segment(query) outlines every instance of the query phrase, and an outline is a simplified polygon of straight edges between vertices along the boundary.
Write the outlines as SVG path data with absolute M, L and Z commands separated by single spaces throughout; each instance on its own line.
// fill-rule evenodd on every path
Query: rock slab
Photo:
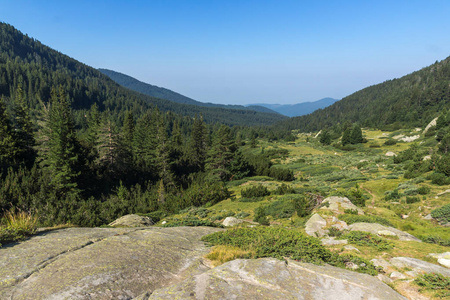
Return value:
M 411 268 L 416 271 L 424 273 L 438 273 L 444 276 L 450 277 L 450 269 L 437 265 L 417 259 L 413 258 L 405 257 L 395 257 L 390 260 L 391 264 L 399 268 Z
M 315 213 L 317 214 L 312 215 L 305 225 L 305 231 L 308 235 L 316 237 L 320 237 L 325 235 L 326 231 L 323 229 L 327 224 L 326 220 L 322 218 L 319 214 Z
M 228 217 L 222 222 L 223 226 L 230 227 L 235 226 L 239 224 L 245 222 L 241 219 L 238 219 L 234 217 Z
M 151 227 L 147 228 L 71 228 L 41 233 L 21 243 L 5 245 L 0 249 L 0 299 L 130 299 L 149 291 L 176 283 L 193 274 L 200 274 L 208 269 L 201 262 L 208 249 L 200 240 L 201 236 L 217 231 L 219 229 L 203 227 L 193 227 L 162 228 Z
M 349 225 L 349 229 L 352 231 L 361 231 L 379 235 L 394 235 L 398 237 L 402 241 L 414 241 L 421 242 L 421 240 L 408 233 L 402 231 L 392 227 L 388 227 L 377 223 L 371 223 L 360 222 Z
M 279 299 L 327 299 L 338 300 L 369 299 L 373 300 L 380 299 L 387 300 L 406 299 L 375 277 L 329 266 L 320 266 L 292 261 L 287 262 L 271 258 L 264 258 L 255 260 L 247 260 L 241 259 L 232 261 L 210 270 L 201 275 L 195 276 L 175 285 L 154 291 L 148 299 L 194 299 L 198 300 L 209 299 L 250 299 L 254 300 Z
M 136 215 L 137 214 L 130 214 L 121 217 L 118 219 L 110 223 L 109 226 L 116 227 L 147 227 L 153 225 L 154 223 L 149 217 Z

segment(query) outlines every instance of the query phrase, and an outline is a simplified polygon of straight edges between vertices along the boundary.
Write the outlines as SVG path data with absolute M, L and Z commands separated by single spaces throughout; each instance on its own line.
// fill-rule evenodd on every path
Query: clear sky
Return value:
M 207 102 L 233 104 L 264 103 L 295 103 L 318 100 L 325 97 L 342 98 L 364 87 L 402 76 L 450 56 L 450 0 L 427 0 L 327 1 L 313 0 L 279 1 L 191 0 L 149 0 L 145 1 L 81 0 L 74 1 L 56 0 L 0 0 L 0 21 L 11 24 L 24 33 L 59 51 L 95 68 L 106 68 L 121 72 L 151 84 L 168 88 L 197 100 Z

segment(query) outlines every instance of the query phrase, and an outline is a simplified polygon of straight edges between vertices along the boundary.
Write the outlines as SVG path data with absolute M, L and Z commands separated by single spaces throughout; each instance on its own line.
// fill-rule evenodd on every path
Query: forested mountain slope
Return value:
M 262 113 L 249 110 L 242 110 L 202 107 L 177 103 L 144 95 L 125 89 L 97 70 L 46 46 L 38 41 L 23 34 L 12 26 L 4 23 L 0 23 L 0 95 L 8 99 L 12 96 L 20 85 L 23 89 L 29 105 L 33 108 L 39 107 L 39 99 L 45 102 L 50 98 L 51 87 L 62 86 L 71 100 L 73 109 L 87 109 L 96 102 L 100 110 L 108 109 L 113 112 L 129 110 L 138 115 L 150 107 L 156 106 L 162 111 L 171 111 L 183 115 L 192 117 L 198 114 L 202 114 L 205 121 L 209 123 L 219 122 L 230 125 L 267 125 L 283 119 L 282 115 Z
M 266 107 L 254 105 L 247 107 L 240 105 L 230 105 L 207 103 L 201 102 L 190 98 L 168 89 L 152 85 L 138 80 L 128 75 L 111 70 L 99 68 L 98 70 L 109 77 L 114 81 L 120 85 L 127 88 L 140 93 L 157 98 L 164 99 L 179 103 L 195 105 L 205 107 L 209 107 L 244 110 L 253 110 L 259 112 L 279 114 L 277 112 Z
M 450 56 L 448 58 L 398 79 L 389 80 L 379 84 L 365 88 L 348 96 L 328 107 L 317 111 L 309 115 L 293 118 L 280 123 L 279 126 L 289 129 L 299 129 L 303 131 L 313 131 L 347 121 L 359 123 L 363 126 L 393 128 L 403 126 L 424 126 L 443 110 L 448 108 L 450 101 Z

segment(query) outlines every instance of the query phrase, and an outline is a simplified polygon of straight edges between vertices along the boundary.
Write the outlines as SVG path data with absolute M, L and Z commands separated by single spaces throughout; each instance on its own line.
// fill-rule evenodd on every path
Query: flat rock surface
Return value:
M 390 260 L 391 264 L 399 268 L 411 268 L 418 271 L 428 273 L 438 273 L 445 276 L 450 276 L 450 269 L 414 258 L 404 257 L 395 257 Z
M 109 226 L 118 227 L 147 227 L 153 225 L 154 223 L 149 217 L 136 215 L 137 214 L 130 214 L 121 217 L 118 219 L 110 223 Z
M 329 299 L 336 300 L 369 299 L 373 300 L 380 299 L 392 300 L 399 299 L 406 299 L 375 277 L 329 266 L 320 266 L 292 261 L 285 262 L 280 260 L 268 258 L 253 260 L 235 260 L 222 265 L 197 276 L 192 277 L 182 282 L 169 287 L 157 290 L 148 299 L 250 299 L 254 300 L 263 299 Z
M 421 242 L 421 240 L 408 233 L 402 231 L 392 227 L 388 227 L 377 223 L 370 223 L 358 222 L 360 223 L 356 223 L 349 225 L 349 229 L 352 231 L 359 231 L 368 232 L 374 234 L 380 234 L 389 232 L 396 235 L 399 239 L 399 240 L 406 241 L 414 241 Z
M 317 214 L 312 215 L 309 220 L 305 223 L 305 231 L 308 235 L 316 237 L 316 236 L 320 237 L 325 235 L 326 231 L 323 229 L 327 224 L 326 220 L 322 218 L 319 214 L 315 213 Z
M 200 240 L 201 236 L 217 231 L 218 229 L 203 227 L 154 228 L 73 228 L 44 232 L 20 243 L 4 245 L 0 250 L 0 299 L 130 299 L 149 291 L 176 283 L 193 274 L 199 274 L 209 269 L 201 263 L 202 256 L 208 252 L 208 248 Z

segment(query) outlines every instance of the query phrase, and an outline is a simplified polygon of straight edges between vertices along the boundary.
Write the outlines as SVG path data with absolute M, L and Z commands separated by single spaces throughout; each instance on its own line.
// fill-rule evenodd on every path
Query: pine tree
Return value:
M 364 140 L 361 128 L 356 124 L 355 124 L 352 129 L 350 136 L 350 140 L 351 144 L 356 144 L 363 143 Z
M 164 121 L 162 115 L 157 125 L 156 145 L 156 163 L 158 167 L 159 176 L 165 186 L 173 186 L 174 183 L 172 169 L 172 163 L 170 155 L 170 146 Z
M 35 140 L 33 134 L 33 126 L 29 114 L 29 109 L 26 103 L 24 93 L 20 85 L 17 89 L 14 100 L 14 115 L 15 135 L 16 143 L 19 152 L 18 155 L 19 160 L 26 162 L 28 165 L 32 165 L 34 161 L 35 157 L 35 152 L 33 147 L 35 146 Z
M 320 135 L 320 143 L 322 143 L 324 145 L 330 145 L 332 140 L 329 131 L 327 129 L 323 129 L 321 134 Z
M 16 141 L 15 141 L 10 119 L 6 111 L 6 107 L 2 96 L 0 99 L 0 167 L 4 164 L 12 163 L 14 159 L 17 155 L 18 150 L 16 145 Z
M 344 130 L 341 141 L 342 145 L 344 146 L 348 144 L 351 144 L 351 128 L 348 128 Z
M 204 122 L 202 116 L 195 118 L 192 127 L 191 138 L 189 146 L 189 159 L 194 166 L 199 172 L 204 170 L 207 151 L 207 141 L 208 137 L 205 123 Z
M 48 114 L 48 119 L 44 130 L 42 130 L 42 135 L 48 135 L 42 139 L 46 142 L 43 148 L 40 148 L 41 164 L 46 172 L 50 175 L 50 184 L 55 190 L 58 196 L 63 197 L 70 193 L 79 193 L 76 180 L 80 172 L 77 171 L 79 161 L 78 152 L 79 147 L 77 143 L 71 111 L 69 103 L 62 88 L 59 89 L 59 95 L 53 87 L 51 92 L 51 96 Z
M 206 168 L 211 175 L 211 177 L 224 181 L 230 179 L 232 175 L 230 171 L 231 163 L 235 155 L 237 148 L 234 139 L 232 138 L 230 128 L 224 125 L 222 125 L 215 135 L 212 146 L 208 153 L 208 157 L 207 161 Z
M 134 160 L 135 164 L 141 171 L 145 173 L 151 177 L 156 177 L 157 173 L 155 166 L 156 166 L 156 128 L 155 119 L 156 115 L 154 111 L 154 113 L 146 112 L 138 121 L 135 128 L 133 143 L 133 148 Z

